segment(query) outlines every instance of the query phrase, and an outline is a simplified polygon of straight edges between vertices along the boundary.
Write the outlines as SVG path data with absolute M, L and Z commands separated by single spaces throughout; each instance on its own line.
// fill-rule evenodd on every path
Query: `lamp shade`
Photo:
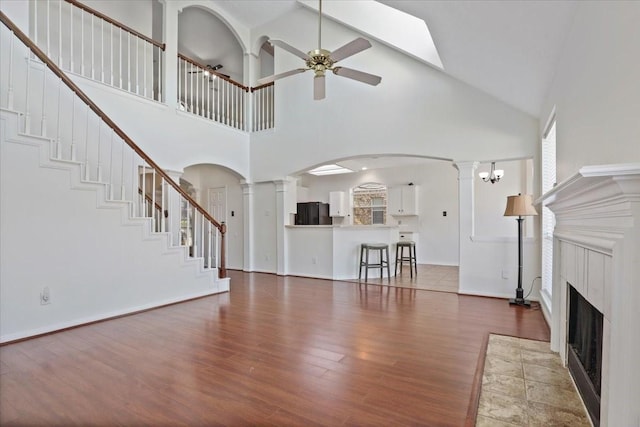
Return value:
M 532 205 L 532 195 L 523 195 L 519 194 L 519 195 L 508 196 L 506 208 L 503 216 L 530 216 L 539 215 L 535 209 Z

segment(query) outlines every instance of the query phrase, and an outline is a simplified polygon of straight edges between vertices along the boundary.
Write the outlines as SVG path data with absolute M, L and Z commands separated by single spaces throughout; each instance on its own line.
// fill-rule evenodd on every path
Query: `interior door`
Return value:
M 219 222 L 224 221 L 226 224 L 226 206 L 227 192 L 226 187 L 218 187 L 214 188 L 209 188 L 209 203 L 208 210 L 211 215 Z

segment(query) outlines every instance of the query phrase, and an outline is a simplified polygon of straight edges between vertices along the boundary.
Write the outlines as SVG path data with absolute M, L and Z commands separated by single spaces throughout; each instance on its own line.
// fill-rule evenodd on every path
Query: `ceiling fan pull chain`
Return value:
M 322 10 L 322 0 L 319 0 L 319 21 L 318 40 L 318 50 L 322 49 L 321 48 L 321 30 Z

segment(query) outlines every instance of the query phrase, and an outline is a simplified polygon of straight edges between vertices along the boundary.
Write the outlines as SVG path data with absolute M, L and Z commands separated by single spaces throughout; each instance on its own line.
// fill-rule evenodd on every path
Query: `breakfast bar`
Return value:
M 399 233 L 399 227 L 386 225 L 288 225 L 285 232 L 287 241 L 288 274 L 299 276 L 339 280 L 350 280 L 358 278 L 360 247 L 361 243 L 381 243 L 388 244 L 390 253 L 394 252 Z M 380 277 L 379 270 L 372 269 L 369 274 L 370 278 Z M 392 271 L 394 268 L 394 258 L 390 260 Z

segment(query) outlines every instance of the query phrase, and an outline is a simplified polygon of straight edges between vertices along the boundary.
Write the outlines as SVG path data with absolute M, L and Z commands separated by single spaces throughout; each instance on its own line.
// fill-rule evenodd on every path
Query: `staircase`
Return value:
M 0 28 L 0 126 L 1 196 L 0 342 L 7 342 L 108 318 L 229 290 L 224 264 L 224 224 L 219 224 L 143 152 L 40 51 L 13 25 L 1 12 L 3 24 Z

